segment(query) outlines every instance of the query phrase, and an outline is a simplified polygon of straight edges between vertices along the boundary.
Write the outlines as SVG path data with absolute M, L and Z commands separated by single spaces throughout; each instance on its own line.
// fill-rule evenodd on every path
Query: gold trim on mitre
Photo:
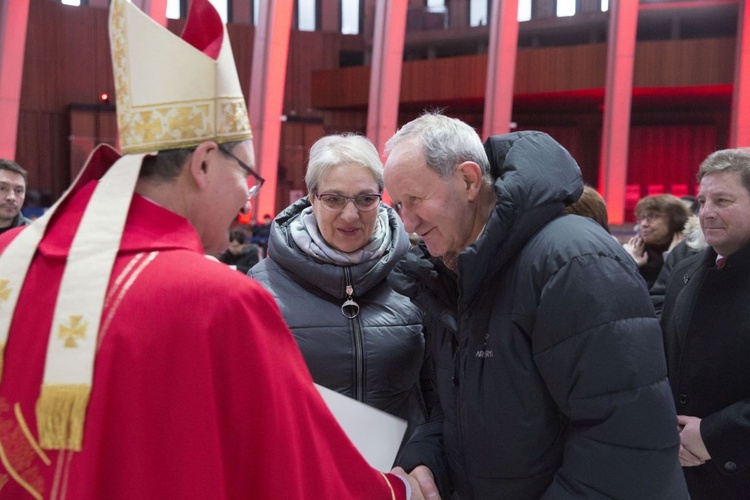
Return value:
M 203 13 L 207 14 L 204 26 L 215 28 L 220 46 L 216 60 L 158 24 L 127 0 L 112 0 L 109 25 L 115 84 L 120 146 L 123 153 L 136 153 L 196 146 L 205 140 L 212 140 L 220 144 L 252 138 L 247 109 L 237 73 L 227 31 L 219 16 L 207 0 L 193 0 L 191 11 L 202 7 Z

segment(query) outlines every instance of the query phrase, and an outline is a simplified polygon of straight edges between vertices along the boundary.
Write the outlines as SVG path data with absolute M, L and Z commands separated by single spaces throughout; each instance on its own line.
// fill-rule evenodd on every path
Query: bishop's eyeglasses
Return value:
M 223 147 L 219 146 L 219 150 L 226 155 L 234 159 L 239 165 L 247 174 L 248 176 L 252 176 L 257 183 L 253 185 L 248 188 L 248 199 L 251 199 L 257 195 L 260 189 L 265 181 L 257 172 L 235 155 Z

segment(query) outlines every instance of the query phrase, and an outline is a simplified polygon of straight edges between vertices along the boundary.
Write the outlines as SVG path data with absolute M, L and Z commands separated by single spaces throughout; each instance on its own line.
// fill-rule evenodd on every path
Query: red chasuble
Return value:
M 34 408 L 40 391 L 51 318 L 68 247 L 94 186 L 92 182 L 80 190 L 56 213 L 34 260 L 21 293 L 5 352 L 3 378 L 0 387 L 0 498 L 108 499 L 377 499 L 404 498 L 406 488 L 398 478 L 371 469 L 348 440 L 316 391 L 301 355 L 272 298 L 252 280 L 204 256 L 198 236 L 187 220 L 135 194 L 105 303 L 94 370 L 93 388 L 86 416 L 82 452 L 40 449 Z M 0 250 L 19 232 L 13 230 L 0 238 Z

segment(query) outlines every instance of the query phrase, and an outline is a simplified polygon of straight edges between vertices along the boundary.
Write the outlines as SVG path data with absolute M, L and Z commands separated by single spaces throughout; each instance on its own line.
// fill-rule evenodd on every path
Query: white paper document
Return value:
M 407 422 L 399 418 L 328 389 L 319 385 L 315 384 L 327 405 L 349 438 L 371 466 L 381 471 L 390 471 L 407 427 Z

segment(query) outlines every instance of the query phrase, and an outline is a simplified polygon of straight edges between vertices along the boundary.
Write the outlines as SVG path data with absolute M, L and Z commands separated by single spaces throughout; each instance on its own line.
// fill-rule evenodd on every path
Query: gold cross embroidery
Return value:
M 209 111 L 208 106 L 182 106 L 177 108 L 169 118 L 169 126 L 171 130 L 178 130 L 181 128 L 190 131 L 188 137 L 199 136 L 205 134 L 204 116 L 206 117 Z
M 9 282 L 9 280 L 5 279 L 0 279 L 0 301 L 4 301 L 8 300 L 11 290 L 8 286 Z
M 134 126 L 133 133 L 140 135 L 143 143 L 154 142 L 162 138 L 163 134 L 162 127 L 162 123 L 160 118 L 154 111 L 143 111 L 137 114 L 140 119 Z
M 65 339 L 64 348 L 74 348 L 78 347 L 76 340 L 85 338 L 86 330 L 88 326 L 88 323 L 81 324 L 82 315 L 71 315 L 69 318 L 69 326 L 63 325 L 59 326 L 59 339 Z

